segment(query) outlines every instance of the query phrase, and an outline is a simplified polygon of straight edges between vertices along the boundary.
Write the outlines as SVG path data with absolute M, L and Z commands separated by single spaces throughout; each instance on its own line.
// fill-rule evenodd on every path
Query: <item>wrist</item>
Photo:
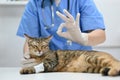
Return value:
M 88 34 L 86 33 L 81 33 L 80 35 L 82 36 L 77 36 L 77 38 L 68 39 L 67 42 L 68 45 L 72 45 L 72 41 L 75 42 L 76 42 L 82 45 L 87 46 L 88 46 Z M 79 35 L 79 34 L 78 33 L 78 35 Z
M 81 39 L 79 39 L 78 43 L 83 44 L 81 45 L 87 46 L 88 44 L 88 34 L 86 33 L 81 33 Z

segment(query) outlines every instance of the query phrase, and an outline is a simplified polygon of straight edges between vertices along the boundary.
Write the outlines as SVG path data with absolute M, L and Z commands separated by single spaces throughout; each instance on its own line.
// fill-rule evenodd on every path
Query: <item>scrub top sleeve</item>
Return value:
M 98 10 L 96 6 L 93 1 L 94 0 L 80 0 L 79 3 L 80 1 L 79 5 L 80 3 L 80 15 L 81 13 L 80 22 L 81 30 L 84 31 L 86 31 L 98 29 L 105 29 L 105 27 L 103 17 L 99 11 Z
M 29 0 L 28 4 L 26 5 L 25 10 L 24 12 L 20 23 L 19 26 L 17 33 L 18 36 L 24 37 L 24 34 L 26 34 L 32 37 L 39 37 L 40 35 L 39 27 L 40 28 L 38 21 L 37 6 L 36 1 L 38 0 Z

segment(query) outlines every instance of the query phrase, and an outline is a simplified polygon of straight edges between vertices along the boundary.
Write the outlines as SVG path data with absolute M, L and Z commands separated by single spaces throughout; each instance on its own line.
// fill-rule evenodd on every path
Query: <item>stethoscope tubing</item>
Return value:
M 45 17 L 44 10 L 45 6 L 44 3 L 45 5 L 44 1 L 46 0 L 42 0 L 41 5 L 42 10 L 43 22 L 45 26 L 46 30 L 47 29 L 54 27 L 54 11 L 53 4 L 53 0 L 50 0 L 51 6 L 52 18 L 52 23 L 50 27 L 47 23 L 47 21 Z M 68 0 L 67 3 L 67 10 L 70 11 L 70 0 Z

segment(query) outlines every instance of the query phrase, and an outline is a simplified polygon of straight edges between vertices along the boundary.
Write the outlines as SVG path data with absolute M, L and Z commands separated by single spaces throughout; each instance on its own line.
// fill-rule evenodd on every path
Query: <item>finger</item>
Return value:
M 62 29 L 67 25 L 65 23 L 61 23 L 57 31 L 57 34 L 60 35 L 61 35 L 62 31 Z
M 68 22 L 68 18 L 64 15 L 62 14 L 58 11 L 56 11 L 56 13 L 63 21 Z
M 69 36 L 68 36 L 67 32 L 63 32 L 59 34 L 59 36 L 64 38 L 68 39 Z
M 60 37 L 64 37 L 64 38 L 68 37 L 66 32 L 62 32 L 62 29 L 67 26 L 66 25 L 65 23 L 61 23 L 57 31 L 57 33 Z
M 80 21 L 80 13 L 77 13 L 76 22 L 77 25 L 79 25 Z
M 70 21 L 74 22 L 74 17 L 65 9 L 63 10 L 66 15 L 70 20 Z

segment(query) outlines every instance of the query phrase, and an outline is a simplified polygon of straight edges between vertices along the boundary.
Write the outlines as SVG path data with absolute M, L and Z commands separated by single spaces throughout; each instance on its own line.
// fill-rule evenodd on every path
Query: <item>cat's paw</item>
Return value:
M 108 73 L 109 76 L 120 76 L 120 68 L 114 68 L 110 69 L 110 71 Z
M 20 71 L 20 74 L 31 74 L 35 73 L 35 69 L 32 67 L 24 67 L 26 68 L 22 68 Z
M 101 72 L 102 75 L 105 76 L 119 76 L 120 74 L 120 69 L 116 68 L 104 68 Z
M 118 63 L 114 63 L 112 66 L 112 67 L 108 73 L 109 76 L 120 76 L 120 62 L 116 62 Z
M 104 76 L 108 76 L 108 72 L 110 71 L 110 68 L 103 68 L 101 72 L 102 75 Z

